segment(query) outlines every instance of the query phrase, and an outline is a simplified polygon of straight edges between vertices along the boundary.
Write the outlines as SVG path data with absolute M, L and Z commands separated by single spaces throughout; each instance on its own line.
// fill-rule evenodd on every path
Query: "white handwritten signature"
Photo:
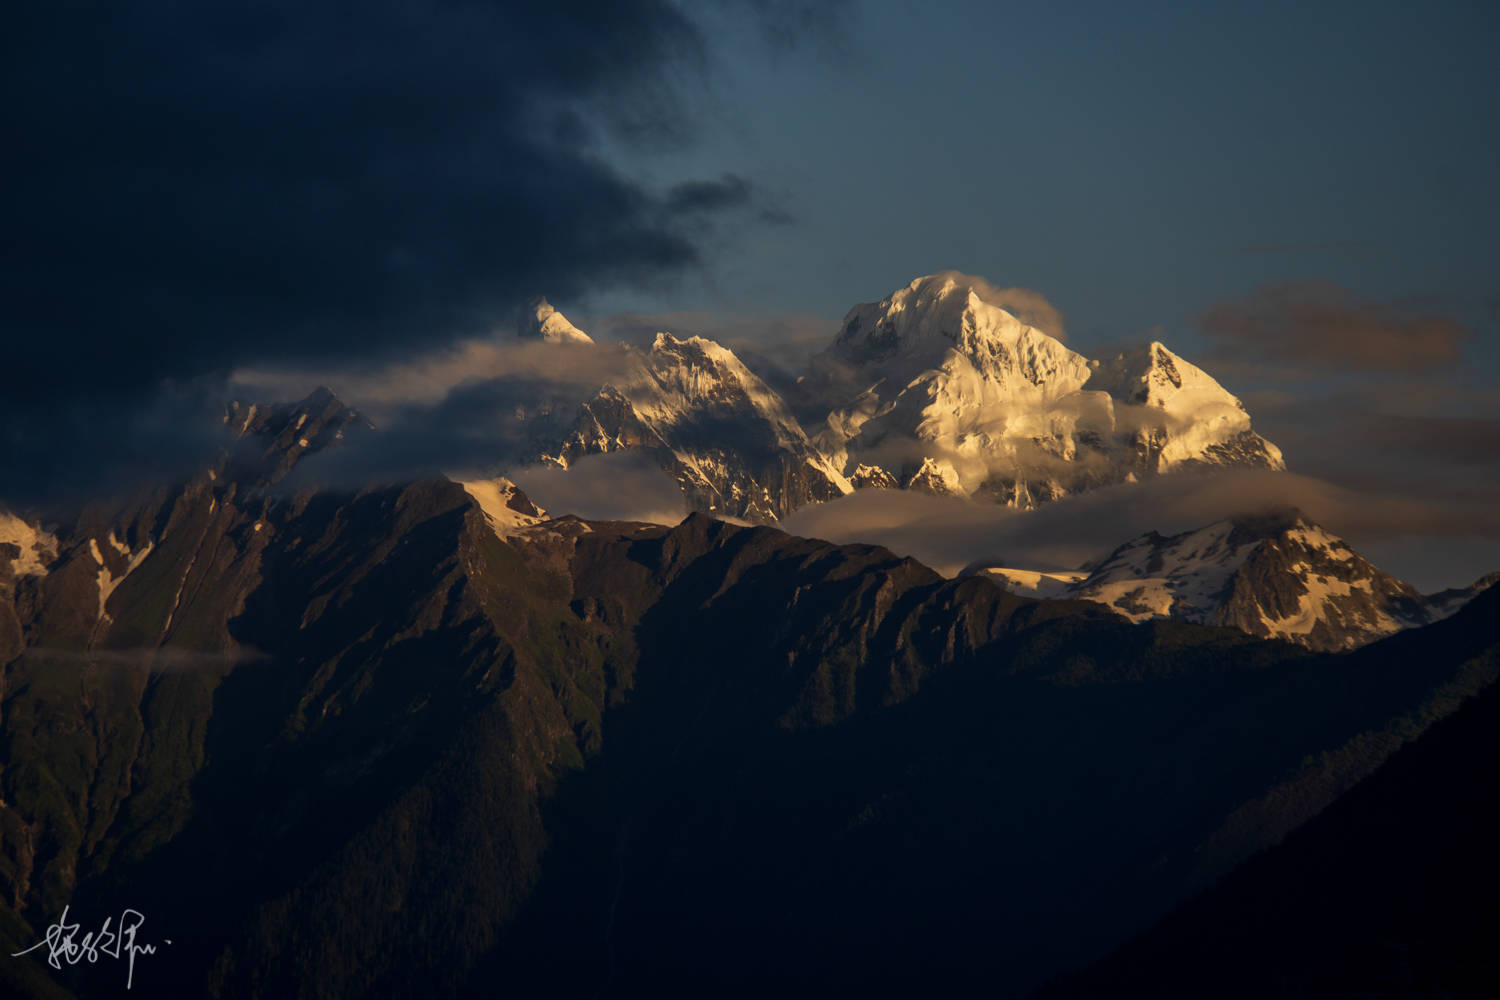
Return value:
M 22 952 L 13 953 L 12 957 L 21 957 L 43 947 L 47 948 L 47 961 L 54 969 L 61 970 L 63 961 L 73 966 L 85 960 L 93 964 L 102 956 L 119 959 L 123 953 L 127 960 L 127 990 L 131 988 L 135 958 L 139 954 L 156 954 L 156 946 L 151 944 L 136 944 L 136 934 L 145 920 L 144 915 L 132 909 L 126 909 L 120 916 L 116 931 L 111 929 L 113 917 L 107 918 L 100 929 L 83 935 L 81 939 L 75 938 L 82 925 L 68 922 L 68 907 L 65 906 L 59 921 L 48 927 L 43 940 Z M 171 939 L 164 939 L 164 944 L 171 945 Z

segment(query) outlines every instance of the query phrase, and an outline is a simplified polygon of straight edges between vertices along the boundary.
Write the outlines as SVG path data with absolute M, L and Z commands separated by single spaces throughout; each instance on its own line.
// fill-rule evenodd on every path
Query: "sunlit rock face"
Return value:
M 551 343 L 594 344 L 593 339 L 572 324 L 543 297 L 537 297 L 529 302 L 519 313 L 517 323 L 517 335 L 522 339 L 543 341 Z
M 832 346 L 816 359 L 806 390 L 831 404 L 813 439 L 842 467 L 879 467 L 903 485 L 975 496 L 1023 509 L 1092 487 L 1204 464 L 1284 469 L 1279 449 L 1253 432 L 1245 407 L 1206 373 L 1155 342 L 1103 362 L 1092 361 L 987 299 L 986 283 L 951 273 L 920 278 L 881 301 L 852 308 Z
M 586 455 L 633 449 L 646 451 L 680 484 L 690 508 L 753 521 L 773 521 L 806 504 L 835 498 L 851 491 L 853 485 L 810 442 L 783 400 L 726 348 L 700 337 L 682 339 L 659 333 L 650 350 L 633 355 L 630 371 L 618 381 L 606 385 L 585 405 L 561 443 L 547 458 L 565 466 Z

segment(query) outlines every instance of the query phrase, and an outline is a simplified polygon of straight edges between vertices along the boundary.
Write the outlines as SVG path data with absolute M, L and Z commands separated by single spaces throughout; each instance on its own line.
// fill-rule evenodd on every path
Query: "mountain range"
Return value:
M 703 338 L 659 334 L 649 349 L 635 352 L 627 373 L 602 387 L 561 433 L 544 427 L 528 459 L 565 466 L 585 455 L 632 449 L 648 454 L 681 485 L 691 509 L 769 524 L 798 508 L 868 487 L 903 488 L 970 497 L 1024 509 L 1095 487 L 1210 465 L 1284 469 L 1280 450 L 1253 431 L 1244 405 L 1204 372 L 1156 342 L 1105 361 L 1090 360 L 997 305 L 987 283 L 947 271 L 915 280 L 879 302 L 854 306 L 830 346 L 814 358 L 809 372 L 780 394 L 747 368 L 730 349 Z M 524 312 L 517 331 L 521 337 L 578 344 L 590 342 L 543 299 Z M 573 331 L 564 339 L 548 329 Z
M 1078 492 L 1209 467 L 1285 469 L 1280 450 L 1253 431 L 1244 405 L 1205 373 L 1155 341 L 1104 361 L 1090 360 L 1003 308 L 1004 294 L 981 280 L 947 272 L 916 279 L 879 302 L 854 306 L 828 348 L 814 357 L 807 374 L 775 390 L 722 344 L 660 332 L 647 349 L 624 348 L 619 372 L 577 405 L 549 396 L 517 411 L 522 449 L 490 464 L 567 467 L 590 455 L 629 452 L 644 455 L 679 484 L 687 509 L 749 523 L 772 524 L 804 506 L 834 500 L 860 489 L 900 489 L 964 497 L 1025 510 Z M 1492 576 L 1429 596 L 1367 562 L 1344 541 L 1296 510 L 1225 520 L 1171 538 L 1147 532 L 1092 563 L 1068 570 L 974 563 L 970 568 L 1025 596 L 1077 598 L 1099 602 L 1134 622 L 1160 616 L 1230 627 L 1327 651 L 1345 649 L 1448 615 L 1494 580 Z M 276 424 L 271 447 L 288 449 L 265 475 L 278 482 L 300 451 L 319 450 L 327 413 L 347 410 L 326 388 L 300 404 L 298 424 Z M 574 351 L 603 349 L 542 297 L 520 310 L 518 337 Z M 39 525 L 8 514 L 0 525 L 0 543 L 14 541 L 35 570 L 51 538 Z M 286 407 L 235 403 L 224 419 L 239 436 L 268 429 Z M 98 561 L 100 574 L 124 573 L 113 561 L 137 557 L 117 540 L 104 539 Z M 367 431 L 370 423 L 353 415 L 351 430 Z M 329 442 L 341 440 L 343 424 L 328 429 Z
M 1110 952 L 1328 808 L 1500 676 L 1499 590 L 1487 590 L 1446 618 L 1337 655 L 1228 628 L 1157 617 L 1137 624 L 1096 601 L 1022 598 L 978 574 L 951 579 L 879 547 L 833 544 L 694 514 L 675 527 L 550 517 L 509 482 L 424 480 L 351 489 L 319 488 L 290 475 L 309 455 L 379 431 L 324 391 L 297 404 L 230 408 L 223 453 L 189 479 L 91 506 L 46 531 L 8 517 L 0 561 L 0 929 L 8 956 L 38 941 L 64 908 L 88 922 L 128 906 L 145 915 L 144 938 L 173 944 L 135 962 L 134 986 L 146 992 L 206 996 L 677 995 L 974 989 L 1015 996 Z M 27 955 L 0 964 L 6 990 L 27 997 L 117 992 L 124 972 L 111 962 L 50 969 Z
M 853 307 L 829 347 L 813 358 L 809 372 L 778 393 L 725 347 L 705 338 L 659 333 L 648 349 L 628 351 L 626 371 L 566 417 L 550 410 L 535 426 L 525 461 L 565 467 L 588 455 L 632 450 L 647 456 L 681 486 L 688 509 L 755 523 L 773 524 L 797 509 L 870 488 L 905 489 L 1027 509 L 1091 489 L 1204 468 L 1286 469 L 1280 450 L 1253 430 L 1246 407 L 1206 373 L 1155 341 L 1102 361 L 1089 359 L 1002 308 L 1003 294 L 981 280 L 946 271 L 917 279 L 878 302 Z M 1171 539 L 1152 533 L 1127 542 L 1099 563 L 1067 573 L 1016 566 L 972 566 L 1025 596 L 1065 596 L 1097 601 L 1134 621 L 1163 616 L 1235 628 L 1324 650 L 1346 649 L 1449 614 L 1494 579 L 1428 596 L 1365 561 L 1345 542 L 1296 511 L 1223 521 Z M 522 338 L 580 345 L 594 343 L 541 298 L 524 309 L 516 330 Z

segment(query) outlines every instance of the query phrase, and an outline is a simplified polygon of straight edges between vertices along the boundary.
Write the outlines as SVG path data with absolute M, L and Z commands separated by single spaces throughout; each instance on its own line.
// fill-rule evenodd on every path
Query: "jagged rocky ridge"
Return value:
M 978 498 L 1024 509 L 1089 488 L 1201 466 L 1284 467 L 1279 450 L 1254 432 L 1242 403 L 1203 372 L 1157 342 L 1106 361 L 1091 361 L 986 299 L 988 285 L 946 272 L 916 280 L 884 300 L 852 308 L 833 342 L 784 400 L 729 350 L 709 340 L 660 335 L 650 349 L 633 353 L 629 371 L 600 389 L 561 433 L 544 427 L 530 459 L 566 465 L 585 455 L 633 448 L 650 455 L 681 484 L 689 508 L 768 524 L 802 506 L 868 487 L 912 489 Z M 517 326 L 522 337 L 580 344 L 592 342 L 541 299 Z
M 980 578 L 950 580 L 877 547 L 834 545 L 695 516 L 674 528 L 547 518 L 510 485 L 423 481 L 348 492 L 286 487 L 287 472 L 361 423 L 321 394 L 295 407 L 231 411 L 229 452 L 190 481 L 94 508 L 55 530 L 56 552 L 39 574 L 0 564 L 1 607 L 21 641 L 0 651 L 0 936 L 18 952 L 69 904 L 74 918 L 130 905 L 148 916 L 146 932 L 174 938 L 171 960 L 137 964 L 136 988 L 173 995 L 344 995 L 752 991 L 775 984 L 960 985 L 977 976 L 1015 991 L 1102 952 L 1317 811 L 1497 672 L 1494 616 L 1466 613 L 1346 656 L 1319 657 L 1295 646 L 1170 620 L 1134 625 L 1093 603 L 1024 600 Z M 53 972 L 19 959 L 0 966 L 10 992 L 118 989 L 112 965 Z
M 775 521 L 801 505 L 836 498 L 853 489 L 833 464 L 814 448 L 783 400 L 726 348 L 698 336 L 682 340 L 662 332 L 647 352 L 634 353 L 627 376 L 606 386 L 581 407 L 575 423 L 543 459 L 565 466 L 586 455 L 634 449 L 649 455 L 681 485 L 689 508 L 759 522 Z
M 977 565 L 967 571 L 988 575 L 1015 592 L 1029 596 L 1085 599 L 1103 604 L 1134 622 L 1163 618 L 1234 627 L 1260 637 L 1282 639 L 1322 651 L 1348 650 L 1407 628 L 1443 619 L 1500 578 L 1493 573 L 1469 587 L 1423 596 L 1410 585 L 1373 566 L 1346 543 L 1292 509 L 1258 516 L 1229 519 L 1171 537 L 1149 532 L 1118 547 L 1100 562 L 1083 570 L 1062 573 Z

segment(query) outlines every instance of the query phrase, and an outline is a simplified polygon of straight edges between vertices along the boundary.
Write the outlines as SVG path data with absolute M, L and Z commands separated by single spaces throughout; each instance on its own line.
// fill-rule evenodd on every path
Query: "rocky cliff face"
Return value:
M 625 450 L 642 450 L 679 482 L 691 509 L 758 522 L 772 522 L 803 505 L 835 498 L 853 489 L 837 468 L 813 447 L 782 399 L 728 350 L 698 336 L 682 340 L 660 333 L 650 350 L 632 358 L 631 372 L 617 383 L 607 384 L 587 403 L 557 449 L 544 457 L 564 466 L 585 455 Z

